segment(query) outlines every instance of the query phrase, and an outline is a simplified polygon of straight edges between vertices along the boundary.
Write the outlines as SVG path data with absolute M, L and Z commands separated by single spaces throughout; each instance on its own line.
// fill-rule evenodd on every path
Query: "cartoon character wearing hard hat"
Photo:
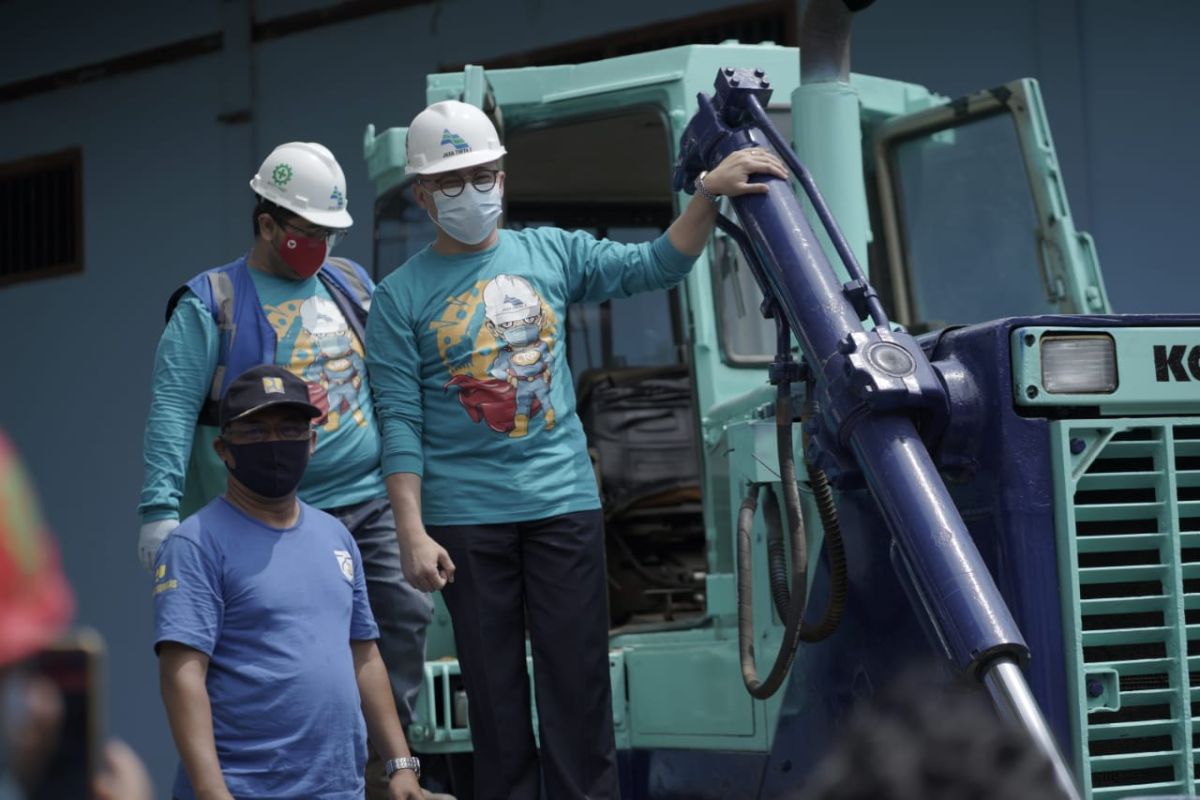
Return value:
M 550 430 L 555 426 L 555 412 L 550 399 L 551 374 L 548 347 L 541 337 L 545 317 L 540 299 L 529 282 L 521 276 L 498 275 L 486 285 L 483 292 L 486 324 L 501 346 L 489 370 L 491 377 L 508 382 L 515 390 L 516 408 L 510 437 L 521 437 L 527 435 L 530 418 L 537 402 L 543 412 L 545 429 Z

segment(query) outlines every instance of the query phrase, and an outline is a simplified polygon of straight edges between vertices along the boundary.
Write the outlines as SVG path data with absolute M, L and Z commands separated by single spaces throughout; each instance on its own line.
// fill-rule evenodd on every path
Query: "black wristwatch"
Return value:
M 413 771 L 419 780 L 421 772 L 419 758 L 412 756 L 409 757 L 396 758 L 385 761 L 384 767 L 387 778 L 390 780 L 395 773 L 401 770 L 409 769 Z

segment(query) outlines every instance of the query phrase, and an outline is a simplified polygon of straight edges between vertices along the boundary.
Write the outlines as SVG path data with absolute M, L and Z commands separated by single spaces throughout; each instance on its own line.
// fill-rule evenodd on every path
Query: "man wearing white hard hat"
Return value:
M 547 796 L 556 800 L 618 798 L 607 642 L 608 630 L 602 513 L 564 351 L 566 307 L 676 285 L 686 276 L 715 226 L 715 196 L 767 191 L 749 180 L 754 173 L 788 175 L 778 158 L 762 149 L 738 152 L 698 179 L 696 195 L 666 233 L 650 244 L 626 245 L 553 228 L 499 229 L 505 176 L 499 160 L 506 152 L 492 123 L 480 109 L 457 101 L 442 101 L 420 112 L 408 130 L 406 172 L 417 177 L 412 194 L 437 227 L 435 240 L 379 284 L 367 330 L 367 360 L 383 432 L 383 471 L 397 520 L 404 566 L 410 582 L 420 590 L 441 590 L 451 613 L 468 701 L 478 798 L 509 800 Z M 541 750 L 535 748 L 526 667 L 526 629 L 533 658 Z
M 210 445 L 216 435 L 217 402 L 232 379 L 261 363 L 282 366 L 306 381 L 312 402 L 324 412 L 316 422 L 317 445 L 298 492 L 302 501 L 335 515 L 351 531 L 361 551 L 371 607 L 380 627 L 379 648 L 385 662 L 402 723 L 411 723 L 415 699 L 423 680 L 425 631 L 433 612 L 430 597 L 407 583 L 401 569 L 395 524 L 380 471 L 381 442 L 363 357 L 366 321 L 374 287 L 364 268 L 347 259 L 330 257 L 330 251 L 351 226 L 344 173 L 330 150 L 317 143 L 293 142 L 274 148 L 249 183 L 255 197 L 252 224 L 254 240 L 248 252 L 234 261 L 198 274 L 172 295 L 155 359 L 151 402 L 144 439 L 145 474 L 139 507 L 142 523 L 138 548 L 143 563 L 150 569 L 161 544 L 186 516 L 225 491 L 226 472 Z M 274 468 L 264 457 L 263 472 Z

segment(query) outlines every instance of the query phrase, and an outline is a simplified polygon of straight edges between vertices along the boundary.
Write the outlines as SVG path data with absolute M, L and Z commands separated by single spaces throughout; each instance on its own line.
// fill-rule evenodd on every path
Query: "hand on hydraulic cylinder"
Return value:
M 747 148 L 730 154 L 704 175 L 703 184 L 706 190 L 716 195 L 733 196 L 768 192 L 768 185 L 764 183 L 749 183 L 751 175 L 765 174 L 787 180 L 789 174 L 781 160 L 771 152 L 763 148 Z M 702 252 L 712 233 L 717 217 L 717 206 L 697 192 L 681 214 L 666 231 L 672 245 L 683 254 L 694 257 Z
M 764 148 L 747 148 L 730 154 L 704 176 L 704 187 L 714 194 L 728 196 L 768 192 L 768 186 L 763 183 L 749 183 L 750 176 L 757 174 L 768 174 L 786 180 L 789 176 L 786 166 L 778 156 Z
M 429 592 L 440 590 L 454 579 L 455 566 L 446 550 L 423 531 L 406 539 L 402 545 L 401 561 L 405 577 L 412 586 L 420 591 Z

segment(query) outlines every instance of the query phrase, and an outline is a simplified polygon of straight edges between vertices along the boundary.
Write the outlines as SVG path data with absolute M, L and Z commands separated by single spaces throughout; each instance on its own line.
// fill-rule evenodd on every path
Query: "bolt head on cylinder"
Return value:
M 867 359 L 873 366 L 889 376 L 899 378 L 905 377 L 915 372 L 915 362 L 912 356 L 902 346 L 889 342 L 879 342 L 868 348 Z

